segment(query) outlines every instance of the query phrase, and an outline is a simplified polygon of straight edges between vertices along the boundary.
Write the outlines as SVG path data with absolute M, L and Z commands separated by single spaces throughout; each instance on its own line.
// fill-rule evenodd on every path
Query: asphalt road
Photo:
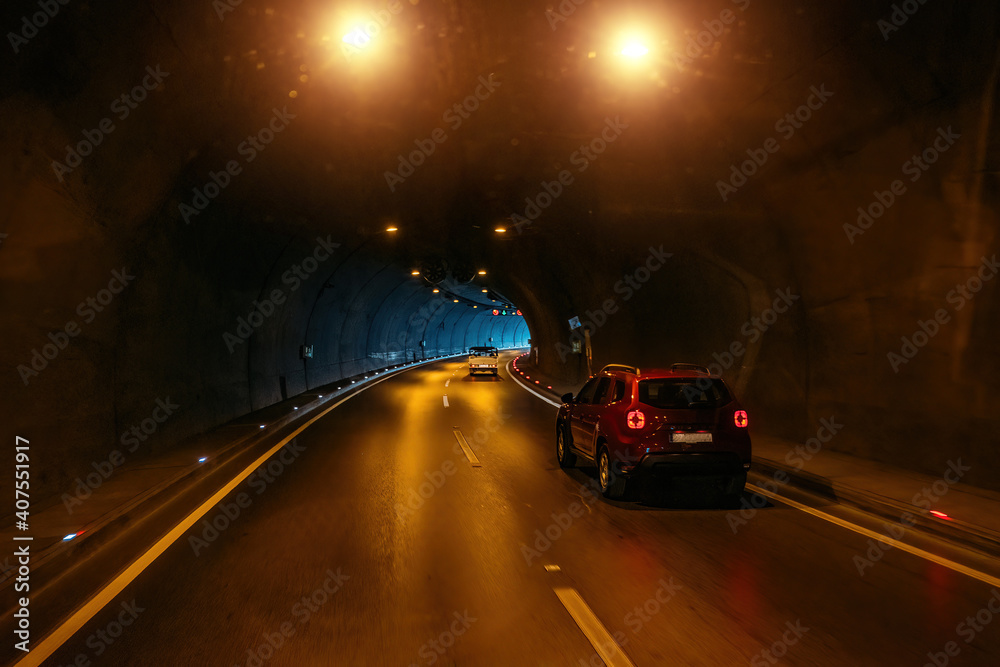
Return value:
M 765 508 L 733 531 L 732 511 L 711 502 L 609 502 L 594 496 L 593 469 L 560 470 L 554 459 L 554 408 L 528 393 L 507 376 L 469 378 L 463 364 L 443 361 L 394 377 L 357 396 L 315 424 L 270 463 L 271 472 L 248 479 L 208 516 L 225 529 L 213 532 L 199 522 L 46 662 L 53 665 L 603 665 L 592 643 L 613 635 L 622 651 L 607 646 L 612 664 L 657 665 L 911 665 L 936 664 L 995 665 L 1000 661 L 1000 623 L 988 606 L 995 592 L 988 585 L 898 550 L 891 550 L 860 576 L 854 560 L 868 549 L 867 538 L 780 503 Z M 472 465 L 454 431 L 459 429 L 481 465 Z

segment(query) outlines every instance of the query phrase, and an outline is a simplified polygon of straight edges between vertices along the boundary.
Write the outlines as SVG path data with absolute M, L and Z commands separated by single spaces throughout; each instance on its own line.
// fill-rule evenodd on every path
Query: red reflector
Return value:
M 638 410 L 628 412 L 626 421 L 629 428 L 638 430 L 643 428 L 645 424 L 645 418 L 643 413 Z
M 951 517 L 944 513 L 939 511 L 934 510 L 930 510 L 930 513 L 935 516 L 946 520 L 951 520 Z
M 748 427 L 748 419 L 747 412 L 743 410 L 739 410 L 734 413 L 734 423 L 737 427 L 742 428 Z

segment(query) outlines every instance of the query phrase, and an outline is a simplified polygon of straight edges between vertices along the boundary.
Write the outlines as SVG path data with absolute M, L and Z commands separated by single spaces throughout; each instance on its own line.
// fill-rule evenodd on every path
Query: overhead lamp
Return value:
M 620 53 L 628 58 L 637 59 L 642 57 L 649 53 L 649 49 L 639 41 L 633 40 L 625 44 Z

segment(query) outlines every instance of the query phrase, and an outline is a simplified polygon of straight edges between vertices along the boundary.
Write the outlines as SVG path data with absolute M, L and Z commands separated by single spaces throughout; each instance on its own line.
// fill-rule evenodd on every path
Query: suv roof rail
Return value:
M 710 370 L 706 366 L 690 363 L 675 363 L 670 366 L 670 370 L 685 370 L 701 372 L 711 376 Z
M 609 364 L 604 366 L 601 370 L 601 372 L 608 371 L 623 371 L 633 373 L 638 375 L 640 372 L 639 368 L 634 366 L 619 364 Z

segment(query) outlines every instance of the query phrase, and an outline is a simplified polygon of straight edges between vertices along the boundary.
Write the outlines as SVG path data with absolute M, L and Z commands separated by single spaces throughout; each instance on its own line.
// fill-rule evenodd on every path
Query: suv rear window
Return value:
M 638 383 L 639 402 L 653 407 L 665 409 L 718 408 L 730 402 L 731 398 L 727 388 L 720 379 L 701 378 L 669 378 L 642 380 Z

